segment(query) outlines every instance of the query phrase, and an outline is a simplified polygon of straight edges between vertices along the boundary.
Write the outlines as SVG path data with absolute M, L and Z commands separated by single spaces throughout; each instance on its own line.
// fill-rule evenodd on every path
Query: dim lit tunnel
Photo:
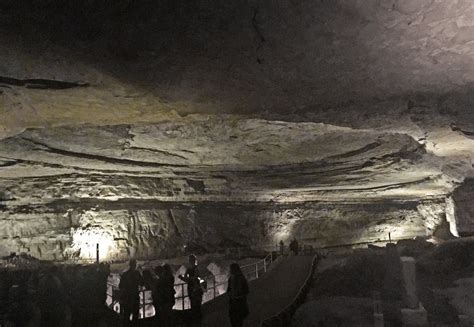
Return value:
M 370 243 L 419 238 L 443 240 L 474 234 L 472 213 L 474 140 L 473 92 L 474 72 L 474 7 L 470 1 L 402 0 L 273 1 L 93 1 L 47 1 L 7 0 L 0 2 L 0 254 L 21 253 L 43 260 L 66 261 L 73 257 L 94 260 L 98 243 L 100 261 L 126 261 L 132 256 L 146 260 L 184 256 L 190 251 L 202 254 L 229 247 L 267 246 L 295 238 L 316 248 Z

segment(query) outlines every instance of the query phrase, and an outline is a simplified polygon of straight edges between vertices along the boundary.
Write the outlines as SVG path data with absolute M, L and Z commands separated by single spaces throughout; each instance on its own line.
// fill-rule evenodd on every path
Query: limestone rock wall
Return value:
M 442 172 L 440 159 L 426 152 L 424 146 L 407 135 L 381 131 L 358 130 L 317 123 L 297 123 L 220 117 L 209 119 L 196 119 L 191 122 L 169 122 L 157 124 L 98 126 L 70 126 L 28 130 L 0 142 L 0 253 L 25 252 L 41 258 L 56 259 L 77 257 L 95 258 L 97 243 L 101 258 L 174 256 L 189 251 L 210 251 L 227 246 L 266 245 L 296 237 L 319 246 L 356 243 L 387 239 L 389 231 L 394 239 L 433 234 L 444 219 L 444 199 L 457 180 Z
M 418 202 L 379 201 L 360 203 L 302 203 L 289 205 L 266 203 L 199 203 L 177 204 L 154 202 L 116 202 L 112 201 L 92 204 L 65 202 L 60 207 L 32 207 L 14 212 L 2 211 L 0 215 L 2 245 L 0 249 L 3 255 L 9 251 L 24 252 L 43 259 L 58 259 L 77 257 L 94 259 L 98 242 L 101 259 L 125 259 L 132 255 L 151 258 L 182 255 L 187 251 L 212 251 L 219 248 L 239 246 L 276 244 L 280 240 L 287 241 L 294 237 L 317 246 L 337 245 L 387 240 L 389 231 L 394 239 L 429 235 L 442 221 L 441 219 L 434 224 L 417 210 Z M 432 201 L 421 204 L 426 208 L 439 206 L 439 201 Z
M 448 209 L 450 222 L 452 227 L 453 233 L 458 236 L 469 236 L 474 235 L 474 204 L 473 200 L 474 194 L 474 181 L 472 178 L 468 178 L 457 188 L 454 191 L 448 202 L 449 204 Z

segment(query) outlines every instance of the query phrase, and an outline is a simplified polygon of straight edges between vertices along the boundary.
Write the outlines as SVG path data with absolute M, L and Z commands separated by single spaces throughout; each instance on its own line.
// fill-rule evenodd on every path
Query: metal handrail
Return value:
M 294 313 L 298 307 L 304 300 L 308 292 L 310 287 L 313 280 L 313 277 L 319 258 L 318 254 L 316 253 L 313 258 L 310 270 L 303 284 L 294 298 L 281 312 L 261 322 L 261 327 L 279 327 L 288 326 L 292 317 Z
M 276 248 L 272 248 L 264 258 L 256 262 L 242 266 L 241 267 L 245 276 L 250 280 L 258 279 L 261 275 L 261 269 L 265 274 L 268 268 L 273 262 L 273 252 Z M 217 288 L 228 283 L 226 281 L 218 283 L 216 281 L 216 277 L 222 276 L 226 276 L 228 275 L 223 273 L 205 277 L 207 285 L 212 284 L 211 288 L 208 287 L 205 293 L 206 294 L 210 291 L 210 295 L 203 298 L 204 303 L 214 299 L 225 293 L 225 292 L 219 294 Z M 187 283 L 183 282 L 174 284 L 175 289 L 181 289 L 181 293 L 177 296 L 175 296 L 175 310 L 186 310 L 189 305 L 189 295 L 185 291 Z M 107 283 L 107 302 L 109 302 L 108 306 L 116 312 L 120 312 L 119 304 L 119 300 L 114 297 L 114 289 L 118 291 L 118 285 L 108 282 Z M 140 306 L 141 318 L 146 318 L 146 307 L 152 305 L 152 301 L 147 301 L 147 293 L 152 291 L 143 287 L 140 290 Z M 248 248 L 229 248 L 232 249 L 239 249 L 239 255 L 243 249 L 248 250 Z

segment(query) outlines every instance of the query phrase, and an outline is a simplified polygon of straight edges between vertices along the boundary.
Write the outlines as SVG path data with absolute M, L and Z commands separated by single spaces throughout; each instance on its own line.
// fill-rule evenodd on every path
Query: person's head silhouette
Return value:
M 137 266 L 137 262 L 136 259 L 131 259 L 129 262 L 130 271 L 131 270 L 135 270 Z
M 237 263 L 232 263 L 230 266 L 230 274 L 235 276 L 242 275 L 243 275 L 243 274 L 240 267 Z
M 194 254 L 190 254 L 192 255 L 189 255 L 188 260 L 190 266 L 196 266 L 197 264 L 197 259 L 195 255 Z
M 155 270 L 155 274 L 159 277 L 161 277 L 163 274 L 164 269 L 163 266 L 159 266 L 161 265 L 157 266 L 156 265 L 154 272 Z

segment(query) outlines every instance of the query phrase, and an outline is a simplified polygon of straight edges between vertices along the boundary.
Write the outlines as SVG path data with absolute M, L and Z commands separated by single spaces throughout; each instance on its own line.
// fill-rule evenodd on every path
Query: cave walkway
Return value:
M 250 312 L 244 324 L 247 327 L 260 326 L 263 320 L 277 314 L 286 308 L 294 300 L 305 281 L 311 268 L 314 255 L 300 255 L 298 256 L 290 256 L 282 258 L 269 272 L 260 278 L 249 282 L 250 292 L 248 296 L 248 301 Z M 230 326 L 230 322 L 228 316 L 228 298 L 224 295 L 211 302 L 207 306 L 203 307 L 203 327 L 223 327 Z

